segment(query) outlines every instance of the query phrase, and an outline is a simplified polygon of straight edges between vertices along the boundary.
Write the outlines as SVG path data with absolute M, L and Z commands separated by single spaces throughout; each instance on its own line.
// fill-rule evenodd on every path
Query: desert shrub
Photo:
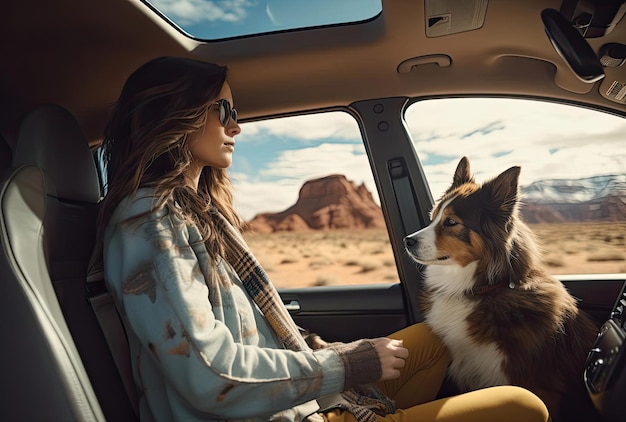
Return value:
M 336 279 L 332 276 L 322 275 L 323 276 L 318 276 L 315 280 L 313 284 L 313 286 L 326 286 L 331 285 L 336 283 Z
M 564 265 L 564 261 L 562 257 L 563 256 L 553 255 L 548 255 L 545 259 L 545 263 L 550 267 L 563 267 Z
M 360 264 L 361 268 L 360 272 L 364 273 L 367 272 L 373 271 L 379 269 L 381 265 L 377 262 L 367 262 L 363 263 L 363 262 Z
M 578 253 L 580 248 L 578 245 L 570 242 L 567 242 L 562 245 L 561 246 L 561 251 L 568 255 L 572 255 Z
M 314 268 L 318 268 L 328 266 L 333 264 L 332 260 L 326 257 L 318 257 L 311 259 L 309 263 L 309 267 Z
M 614 251 L 608 250 L 604 251 L 598 251 L 589 255 L 587 258 L 587 261 L 595 262 L 614 261 L 621 261 L 626 260 L 625 254 Z

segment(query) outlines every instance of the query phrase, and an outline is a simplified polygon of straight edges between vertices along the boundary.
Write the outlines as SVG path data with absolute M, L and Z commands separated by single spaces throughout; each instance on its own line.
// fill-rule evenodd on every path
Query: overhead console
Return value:
M 626 105 L 626 46 L 624 42 L 626 31 L 625 27 L 626 1 L 622 0 L 564 0 L 559 10 L 553 9 L 544 9 L 541 17 L 548 37 L 559 54 L 567 64 L 579 82 L 574 84 L 559 71 L 555 76 L 555 83 L 562 88 L 575 92 L 588 92 L 593 87 L 606 99 Z
M 602 326 L 599 335 L 588 356 L 584 377 L 586 386 L 594 405 L 607 422 L 622 422 L 626 420 L 626 297 L 626 281 L 608 319 Z

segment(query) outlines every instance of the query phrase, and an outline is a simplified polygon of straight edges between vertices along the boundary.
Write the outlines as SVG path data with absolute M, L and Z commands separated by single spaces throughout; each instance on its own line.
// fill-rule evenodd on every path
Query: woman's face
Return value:
M 232 163 L 232 155 L 234 151 L 235 142 L 234 138 L 241 130 L 239 125 L 231 117 L 226 127 L 221 124 L 219 106 L 216 104 L 211 106 L 208 112 L 207 117 L 206 125 L 197 132 L 191 135 L 188 139 L 189 150 L 194 158 L 194 164 L 191 166 L 201 171 L 203 167 L 208 166 L 219 168 L 228 168 Z M 231 90 L 229 84 L 225 82 L 216 100 L 225 99 L 233 106 L 233 100 Z

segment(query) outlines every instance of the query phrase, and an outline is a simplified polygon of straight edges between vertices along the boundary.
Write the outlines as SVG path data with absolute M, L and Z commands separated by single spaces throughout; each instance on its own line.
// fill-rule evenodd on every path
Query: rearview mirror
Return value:
M 598 58 L 592 48 L 584 38 L 560 12 L 554 9 L 546 9 L 542 11 L 541 16 L 547 36 L 558 53 L 563 58 L 570 68 L 580 80 L 586 83 L 594 83 L 605 76 L 603 68 Z

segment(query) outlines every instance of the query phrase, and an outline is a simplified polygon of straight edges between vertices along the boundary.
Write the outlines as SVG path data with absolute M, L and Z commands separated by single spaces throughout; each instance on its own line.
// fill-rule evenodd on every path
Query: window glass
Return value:
M 236 137 L 235 153 L 230 173 L 236 191 L 235 204 L 238 211 L 251 226 L 245 234 L 246 240 L 276 286 L 280 288 L 315 286 L 398 282 L 398 276 L 374 181 L 357 122 L 352 116 L 344 112 L 322 113 L 273 119 L 242 124 L 241 134 Z
M 245 0 L 184 0 L 144 0 L 158 11 L 181 30 L 195 38 L 213 40 L 287 30 L 307 28 L 319 26 L 357 22 L 375 18 L 382 10 L 381 0 Z
M 461 156 L 469 157 L 471 170 L 479 183 L 493 177 L 512 166 L 521 165 L 520 183 L 523 200 L 521 213 L 544 246 L 546 263 L 553 274 L 626 273 L 626 141 L 626 119 L 593 110 L 568 105 L 518 99 L 475 98 L 425 100 L 416 102 L 406 110 L 405 119 L 435 201 L 452 182 L 452 176 Z

